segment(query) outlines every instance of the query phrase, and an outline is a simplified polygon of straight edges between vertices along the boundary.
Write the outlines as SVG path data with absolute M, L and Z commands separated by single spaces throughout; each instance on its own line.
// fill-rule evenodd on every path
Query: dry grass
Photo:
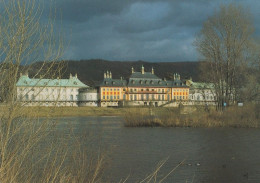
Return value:
M 157 126 L 166 127 L 234 127 L 255 128 L 259 127 L 259 105 L 254 104 L 250 104 L 243 107 L 235 107 L 237 106 L 227 108 L 224 112 L 219 112 L 214 110 L 206 111 L 203 107 L 199 107 L 187 110 L 187 108 L 179 109 L 176 108 L 170 109 L 171 108 L 158 110 L 156 109 L 150 109 L 154 112 L 149 112 L 141 110 L 132 111 L 128 111 L 124 116 L 125 122 L 125 126 L 130 127 L 153 127 Z

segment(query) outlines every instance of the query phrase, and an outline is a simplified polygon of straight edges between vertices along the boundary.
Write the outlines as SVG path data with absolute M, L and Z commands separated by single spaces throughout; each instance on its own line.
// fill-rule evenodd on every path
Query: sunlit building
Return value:
M 127 80 L 121 79 L 112 79 L 112 73 L 107 71 L 104 75 L 104 79 L 99 86 L 100 104 L 101 107 L 110 106 L 163 106 L 167 105 L 169 106 L 174 102 L 187 102 L 189 98 L 189 87 L 184 84 L 181 80 L 179 74 L 174 74 L 174 81 L 169 81 L 165 79 L 160 78 L 154 74 L 154 69 L 152 68 L 151 72 L 145 72 L 143 65 L 140 72 L 135 72 L 133 67 L 131 71 L 131 76 Z
M 192 105 L 203 105 L 201 104 L 215 105 L 216 103 L 216 95 L 213 83 L 193 82 L 191 78 L 190 79 L 185 81 L 186 85 L 190 87 L 189 98 L 190 101 Z
M 47 79 L 31 78 L 26 74 L 21 76 L 16 84 L 17 90 L 17 99 L 22 105 L 31 106 L 78 106 L 79 96 L 79 88 L 83 88 L 89 87 L 83 83 L 78 79 L 77 75 L 73 76 L 71 74 L 69 79 Z

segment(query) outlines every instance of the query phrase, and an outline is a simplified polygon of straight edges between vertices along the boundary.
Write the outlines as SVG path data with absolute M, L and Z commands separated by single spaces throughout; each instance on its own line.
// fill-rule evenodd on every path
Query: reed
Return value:
M 139 110 L 131 111 L 126 112 L 124 116 L 125 122 L 125 127 L 154 127 L 158 126 L 163 127 L 231 127 L 254 128 L 259 128 L 259 104 L 249 104 L 242 107 L 232 106 L 220 112 L 212 109 L 206 111 L 204 107 L 193 107 L 189 109 L 184 107 L 183 109 L 177 108 L 158 110 L 156 108 L 152 108 L 146 111 Z

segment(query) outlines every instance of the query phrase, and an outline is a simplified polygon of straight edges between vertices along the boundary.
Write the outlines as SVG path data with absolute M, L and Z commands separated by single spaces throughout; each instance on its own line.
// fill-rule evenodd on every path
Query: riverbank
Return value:
M 215 110 L 214 105 L 206 109 L 204 106 L 187 106 L 179 108 L 147 108 L 143 107 L 129 108 L 110 108 L 88 107 L 19 107 L 16 116 L 33 117 L 73 117 L 96 116 L 119 116 L 123 117 L 125 122 L 124 125 L 127 127 L 193 127 L 236 127 L 257 128 L 260 126 L 259 111 L 260 106 L 255 104 L 252 104 L 241 107 L 236 107 L 236 106 L 227 108 L 224 112 L 219 112 Z M 0 113 L 7 113 L 8 109 L 4 106 L 0 106 Z
M 227 108 L 223 111 L 217 111 L 213 108 L 209 109 L 202 106 L 187 107 L 181 108 L 167 108 L 167 110 L 159 111 L 152 111 L 148 112 L 139 109 L 134 111 L 129 111 L 124 115 L 125 123 L 125 127 L 224 127 L 247 128 L 257 128 L 260 126 L 259 105 L 254 104 L 250 104 L 242 107 L 235 106 Z

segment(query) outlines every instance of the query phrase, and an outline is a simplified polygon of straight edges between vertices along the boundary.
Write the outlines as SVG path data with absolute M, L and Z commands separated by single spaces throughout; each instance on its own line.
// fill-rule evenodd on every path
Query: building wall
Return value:
M 23 102 L 24 105 L 32 106 L 37 105 L 48 106 L 52 106 L 56 105 L 61 106 L 77 106 L 78 98 L 79 95 L 78 91 L 79 87 L 17 87 L 17 95 L 18 101 Z
M 92 92 L 87 91 L 83 92 L 85 91 L 81 91 L 80 93 L 79 91 L 79 98 L 78 105 L 81 106 L 89 106 L 96 107 L 98 106 L 99 96 L 98 92 L 96 91 L 97 92 L 91 91 Z
M 121 87 L 113 87 L 107 86 L 109 87 L 100 87 L 100 100 L 103 101 L 116 101 L 123 100 L 123 88 Z
M 126 103 L 125 104 L 133 106 L 138 105 L 150 105 L 149 101 L 159 101 L 156 103 L 152 103 L 152 105 L 154 105 L 159 106 L 164 104 L 168 101 L 177 100 L 185 100 L 183 101 L 189 100 L 189 88 L 181 88 L 151 87 L 100 87 L 100 100 L 101 106 L 117 106 L 119 105 L 118 101 L 126 101 Z M 132 102 L 128 102 L 130 101 L 134 101 Z M 138 102 L 134 102 L 135 101 L 139 101 Z

